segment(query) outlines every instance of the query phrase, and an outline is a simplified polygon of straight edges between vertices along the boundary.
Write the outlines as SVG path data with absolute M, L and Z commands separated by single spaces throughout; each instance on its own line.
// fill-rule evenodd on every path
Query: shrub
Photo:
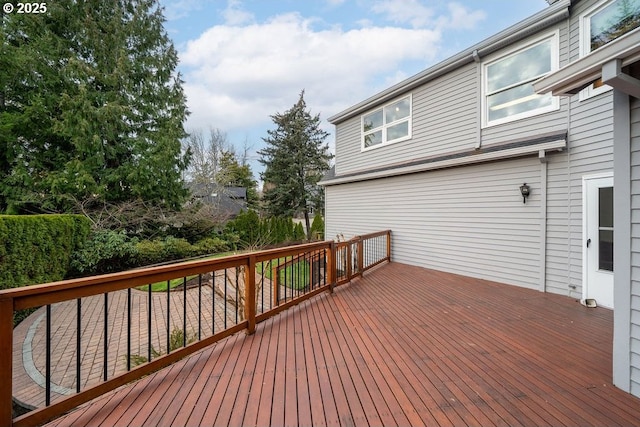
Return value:
M 294 229 L 293 238 L 294 241 L 298 241 L 305 240 L 306 237 L 302 223 L 297 223 Z
M 197 249 L 198 255 L 214 254 L 231 250 L 229 242 L 219 238 L 205 238 L 205 239 L 198 241 L 195 245 Z
M 12 288 L 31 284 L 51 282 L 63 279 L 67 273 L 72 259 L 73 252 L 82 245 L 89 235 L 90 223 L 85 217 L 78 215 L 48 215 L 10 216 L 0 215 L 0 273 L 0 289 Z
M 324 240 L 324 229 L 325 227 L 323 217 L 320 215 L 315 215 L 311 227 L 311 235 L 313 239 Z
M 137 251 L 136 258 L 136 266 L 142 266 L 160 263 L 165 261 L 164 252 L 164 244 L 162 240 L 157 239 L 155 240 L 144 240 L 137 243 L 136 246 Z
M 78 251 L 74 253 L 71 262 L 71 267 L 70 276 L 75 277 L 102 274 L 125 270 L 136 266 L 136 257 L 138 253 L 136 238 L 130 238 L 125 232 L 108 230 L 99 230 L 94 232 L 90 240 Z
M 273 217 L 261 219 L 258 214 L 252 211 L 246 211 L 238 215 L 235 219 L 228 222 L 224 230 L 225 239 L 236 247 L 252 249 L 257 249 L 271 245 L 278 245 L 287 242 L 305 240 L 304 229 L 300 224 L 300 228 L 296 233 L 296 226 L 291 218 L 277 217 Z
M 89 237 L 90 223 L 85 217 L 77 215 L 52 215 L 10 216 L 0 215 L 0 274 L 0 289 L 13 288 L 33 284 L 50 282 L 63 279 L 68 271 L 72 254 Z M 14 312 L 14 327 L 36 309 L 35 308 Z
M 193 257 L 200 254 L 197 251 L 195 246 L 191 245 L 187 240 L 170 236 L 169 236 L 164 239 L 164 256 L 166 261 L 176 260 Z
M 136 266 L 142 266 L 171 261 L 180 260 L 197 256 L 213 254 L 230 250 L 228 242 L 218 238 L 206 238 L 192 245 L 187 240 L 170 237 L 164 239 L 148 240 L 139 241 L 136 245 L 137 250 L 136 261 Z

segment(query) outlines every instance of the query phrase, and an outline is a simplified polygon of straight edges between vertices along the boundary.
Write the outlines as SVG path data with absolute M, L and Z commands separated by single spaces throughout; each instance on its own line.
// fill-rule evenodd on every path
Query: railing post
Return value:
M 387 258 L 390 263 L 391 261 L 391 230 L 387 230 Z
M 346 267 L 347 279 L 351 281 L 352 275 L 352 266 L 353 262 L 352 255 L 352 246 L 351 242 L 348 242 L 346 246 L 347 250 L 346 251 Z
M 11 426 L 13 417 L 12 412 L 12 369 L 13 347 L 13 314 L 14 310 L 12 298 L 4 297 L 0 299 L 0 384 L 3 384 L 0 388 L 0 425 L 5 426 Z
M 363 275 L 364 265 L 364 246 L 363 242 L 364 242 L 363 238 L 360 236 L 358 236 L 357 244 L 358 250 L 357 249 L 358 255 L 358 273 L 361 277 Z
M 245 311 L 248 322 L 247 329 L 247 334 L 250 335 L 255 332 L 256 322 L 256 307 L 257 303 L 256 298 L 256 283 L 255 279 L 256 271 L 256 259 L 255 255 L 250 255 L 247 268 L 245 272 Z
M 336 245 L 335 241 L 331 241 L 330 246 L 328 251 L 326 251 L 328 255 L 327 258 L 326 274 L 329 282 L 329 292 L 333 294 L 334 287 L 337 280 L 337 254 Z

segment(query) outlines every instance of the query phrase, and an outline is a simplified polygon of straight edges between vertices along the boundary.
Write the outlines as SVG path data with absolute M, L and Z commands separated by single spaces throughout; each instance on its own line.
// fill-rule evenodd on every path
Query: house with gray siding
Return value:
M 613 384 L 640 397 L 640 100 L 639 64 L 640 58 L 640 0 L 556 0 L 544 10 L 470 48 L 329 118 L 335 126 L 336 142 L 335 168 L 321 183 L 325 188 L 326 236 L 352 236 L 380 229 L 392 229 L 394 261 L 476 277 L 576 298 L 588 306 L 601 306 L 615 311 Z

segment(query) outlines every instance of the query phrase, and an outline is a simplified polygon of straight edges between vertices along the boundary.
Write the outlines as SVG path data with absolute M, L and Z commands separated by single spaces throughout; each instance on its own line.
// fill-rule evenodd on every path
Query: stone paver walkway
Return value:
M 28 408 L 44 407 L 45 402 L 46 344 L 46 307 L 41 307 L 14 329 L 13 362 L 13 394 L 16 401 Z M 167 302 L 170 307 L 170 331 L 183 330 L 184 290 L 151 293 L 151 327 L 148 326 L 149 292 L 131 289 L 131 354 L 147 357 L 150 330 L 152 350 L 165 354 L 167 346 Z M 77 385 L 77 300 L 51 305 L 51 403 L 75 392 Z M 104 323 L 105 295 L 92 296 L 81 300 L 81 316 L 80 385 L 82 389 L 102 382 L 105 369 L 104 353 L 105 337 Z M 199 321 L 201 338 L 205 338 L 237 324 L 235 304 L 226 302 L 219 292 L 214 294 L 210 281 L 200 286 L 186 290 L 187 317 L 186 322 L 188 336 L 198 336 Z M 107 358 L 106 365 L 107 377 L 111 378 L 127 370 L 127 290 L 108 293 L 107 308 Z M 268 310 L 271 299 L 271 284 L 267 278 L 258 297 L 258 312 L 262 312 L 262 304 Z M 223 272 L 216 272 L 216 283 L 220 285 L 219 289 L 224 289 Z M 230 296 L 235 293 L 235 289 L 228 286 L 227 291 Z

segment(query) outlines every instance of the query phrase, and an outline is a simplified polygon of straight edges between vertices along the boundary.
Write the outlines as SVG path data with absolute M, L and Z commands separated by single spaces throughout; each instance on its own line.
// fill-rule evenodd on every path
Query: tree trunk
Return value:
M 309 212 L 308 207 L 305 207 L 304 211 L 305 223 L 306 227 L 306 231 L 307 241 L 311 241 L 311 230 L 310 225 Z

